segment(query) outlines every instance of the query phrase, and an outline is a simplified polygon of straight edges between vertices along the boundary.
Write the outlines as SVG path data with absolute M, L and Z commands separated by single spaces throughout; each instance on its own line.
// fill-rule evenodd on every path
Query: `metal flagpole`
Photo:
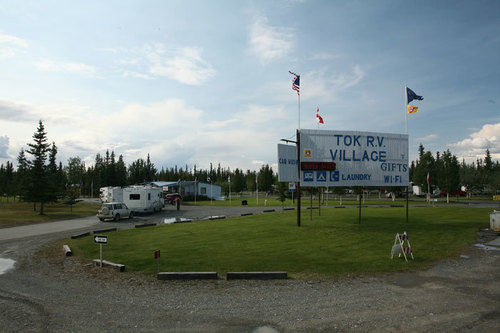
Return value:
M 300 180 L 301 176 L 300 174 L 301 170 L 300 165 L 300 111 L 300 76 L 290 71 L 288 72 L 293 75 L 294 75 L 294 79 L 292 85 L 292 90 L 297 91 L 298 99 L 298 126 L 296 134 L 297 157 L 298 177 L 296 189 L 297 189 L 297 226 L 300 227 L 301 211 L 301 195 Z
M 408 134 L 408 103 L 407 86 L 405 85 L 404 93 L 405 99 L 405 133 Z
M 297 193 L 297 226 L 300 227 L 301 223 L 301 199 L 300 176 L 301 178 L 300 171 L 301 171 L 300 164 L 300 128 L 301 130 L 300 121 L 300 87 L 298 92 L 297 90 L 298 96 L 298 128 L 296 138 L 297 143 L 298 167 L 298 172 Z
M 300 176 L 301 178 L 300 169 L 300 151 L 301 147 L 300 142 L 300 131 L 301 130 L 297 129 L 297 135 L 296 133 L 297 139 L 297 157 L 298 175 L 298 179 L 296 189 L 297 187 L 297 195 L 296 199 L 297 203 L 297 226 L 300 227 L 301 225 L 301 195 Z
M 298 93 L 298 128 L 300 131 L 300 93 Z
M 408 99 L 407 86 L 405 85 L 404 93 L 405 99 L 405 125 L 406 133 L 408 136 Z M 406 223 L 408 223 L 408 212 L 409 208 L 408 191 L 408 184 L 406 187 Z M 409 143 L 409 136 L 408 138 L 408 145 Z

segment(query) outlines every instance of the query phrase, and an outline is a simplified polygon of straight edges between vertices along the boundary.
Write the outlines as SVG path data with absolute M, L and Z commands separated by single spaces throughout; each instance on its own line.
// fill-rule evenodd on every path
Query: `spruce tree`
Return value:
M 33 203 L 40 202 L 40 215 L 43 215 L 44 204 L 51 199 L 51 192 L 49 186 L 49 180 L 45 164 L 50 145 L 47 142 L 47 135 L 42 121 L 40 119 L 39 125 L 36 131 L 33 135 L 33 143 L 28 143 L 29 148 L 27 151 L 33 158 L 30 164 L 31 164 L 29 175 L 30 182 L 28 188 L 28 196 Z
M 15 193 L 14 180 L 14 170 L 13 165 L 14 164 L 9 161 L 7 161 L 5 171 L 5 193 L 7 197 L 7 202 L 9 197 L 14 195 Z
M 50 198 L 47 199 L 50 201 L 55 201 L 60 198 L 64 195 L 64 189 L 60 187 L 57 166 L 56 158 L 57 152 L 57 147 L 53 141 L 50 149 L 48 158 L 49 162 L 47 168 L 47 176 L 49 180 L 49 186 L 51 194 Z
M 16 195 L 18 195 L 21 200 L 26 201 L 30 201 L 26 199 L 28 195 L 27 188 L 29 180 L 28 178 L 29 174 L 29 163 L 26 158 L 25 154 L 24 149 L 21 149 L 17 158 L 17 168 L 15 176 L 15 189 Z
M 127 169 L 122 156 L 121 154 L 118 159 L 118 161 L 116 165 L 116 169 L 117 185 L 119 186 L 123 186 L 127 185 Z

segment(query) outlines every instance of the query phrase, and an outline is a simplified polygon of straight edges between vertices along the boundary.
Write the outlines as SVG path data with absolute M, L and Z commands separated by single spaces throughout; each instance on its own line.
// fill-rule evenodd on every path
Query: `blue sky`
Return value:
M 425 98 L 415 103 L 420 112 L 409 116 L 410 156 L 414 160 L 419 143 L 434 152 L 448 149 L 469 161 L 482 156 L 487 147 L 500 160 L 500 65 L 500 3 L 495 1 L 130 1 L 0 1 L 0 163 L 15 159 L 20 149 L 30 142 L 39 118 L 44 121 L 49 137 L 59 148 L 59 159 L 65 163 L 69 157 L 79 156 L 90 165 L 96 153 L 111 149 L 124 156 L 127 164 L 150 153 L 155 166 L 194 165 L 206 167 L 211 161 L 230 168 L 258 169 L 263 163 L 276 164 L 276 145 L 280 139 L 293 137 L 297 126 L 297 95 L 291 88 L 290 70 L 301 75 L 301 124 L 303 128 L 317 128 L 315 117 L 317 106 L 325 122 L 323 129 L 401 133 L 405 131 L 404 84 Z

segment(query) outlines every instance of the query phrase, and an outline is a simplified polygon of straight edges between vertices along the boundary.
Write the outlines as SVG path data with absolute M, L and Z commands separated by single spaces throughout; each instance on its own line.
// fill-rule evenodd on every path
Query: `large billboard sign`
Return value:
M 399 134 L 347 131 L 300 130 L 300 159 L 301 163 L 300 182 L 301 186 L 310 187 L 343 186 L 383 187 L 394 186 L 408 186 L 409 182 L 408 151 L 408 135 Z M 282 160 L 279 156 L 279 172 Z M 287 178 L 282 181 L 292 181 Z
M 371 186 L 375 187 L 398 186 L 408 186 L 409 180 L 408 153 L 408 135 L 366 132 L 343 131 L 307 130 L 300 130 L 301 162 L 335 162 L 335 170 L 301 170 L 300 176 L 301 180 L 301 186 Z

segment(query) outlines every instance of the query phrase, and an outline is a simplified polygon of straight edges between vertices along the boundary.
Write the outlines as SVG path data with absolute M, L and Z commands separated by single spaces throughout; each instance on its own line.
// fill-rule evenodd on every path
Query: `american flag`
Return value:
M 300 95 L 300 75 L 298 75 L 290 71 L 288 72 L 293 75 L 294 75 L 294 77 L 292 81 L 292 90 L 298 91 L 297 92 L 297 94 Z

